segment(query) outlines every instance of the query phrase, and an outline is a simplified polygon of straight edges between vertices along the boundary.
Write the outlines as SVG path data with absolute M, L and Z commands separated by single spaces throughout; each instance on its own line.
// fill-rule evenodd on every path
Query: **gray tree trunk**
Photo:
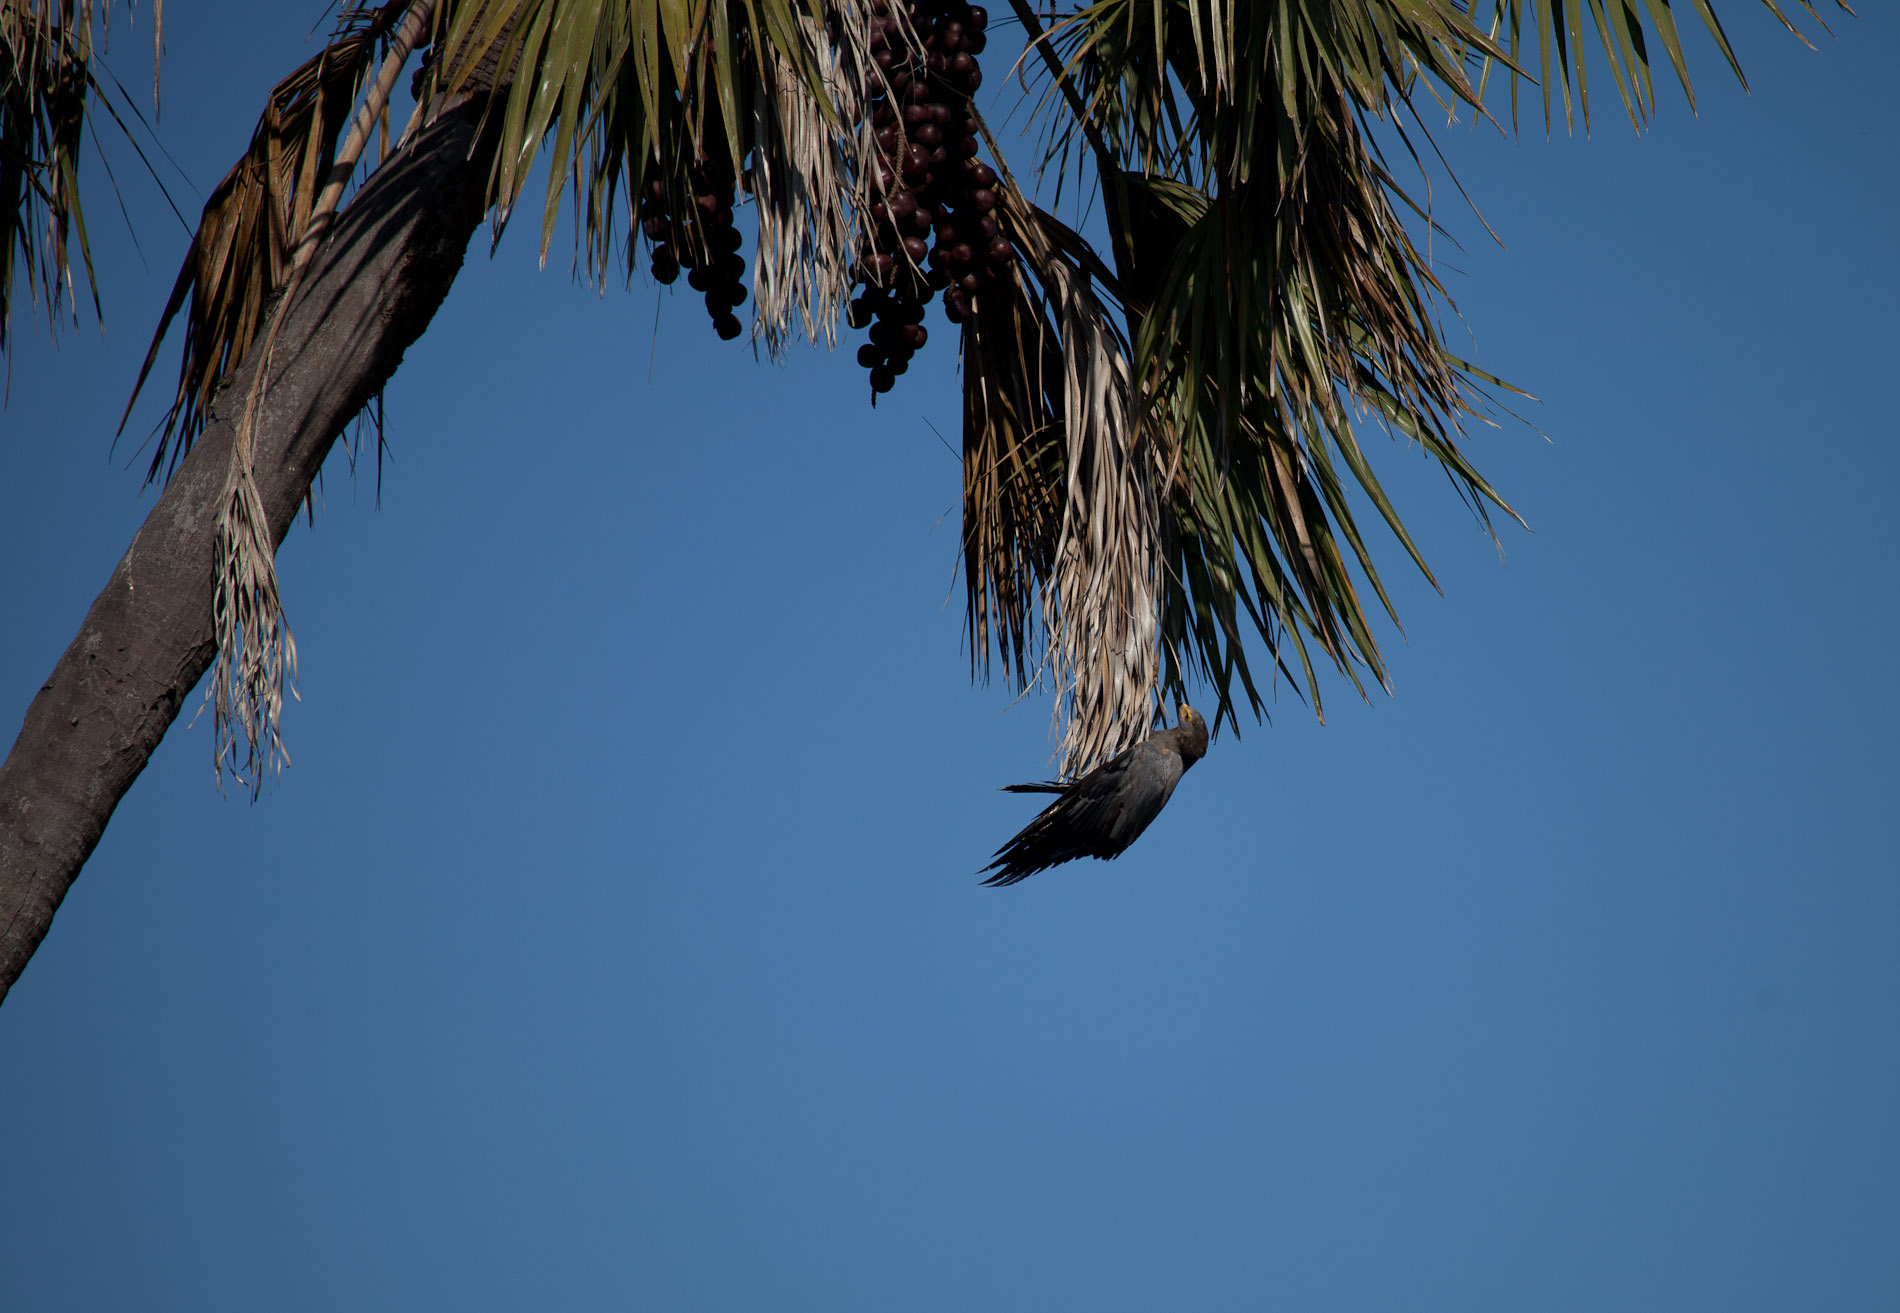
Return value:
M 213 551 L 219 502 L 236 430 L 261 352 L 254 350 L 235 371 L 212 407 L 209 422 L 135 537 L 71 644 L 28 709 L 22 730 L 0 770 L 0 1000 L 23 971 L 108 821 L 213 659 Z M 276 545 L 282 541 L 336 437 L 396 372 L 405 349 L 421 336 L 454 282 L 471 236 L 482 220 L 491 152 L 462 113 L 437 119 L 373 175 L 341 216 L 310 270 L 278 336 L 254 445 L 256 476 Z

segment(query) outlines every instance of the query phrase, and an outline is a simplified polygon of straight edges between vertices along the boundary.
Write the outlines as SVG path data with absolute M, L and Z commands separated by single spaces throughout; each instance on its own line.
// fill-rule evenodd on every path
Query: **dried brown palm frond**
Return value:
M 395 0 L 381 7 L 346 5 L 326 48 L 273 89 L 245 155 L 211 194 L 127 405 L 127 418 L 172 324 L 183 316 L 184 341 L 174 399 L 159 427 L 147 477 L 158 478 L 174 467 L 204 427 L 213 399 L 229 372 L 254 348 L 268 354 L 281 313 L 325 231 L 376 121 L 385 120 L 390 87 L 425 21 L 430 0 Z M 219 644 L 206 696 L 214 711 L 214 760 L 220 781 L 226 768 L 255 794 L 287 761 L 278 722 L 296 664 L 294 640 L 283 613 L 275 576 L 273 527 L 266 522 L 252 467 L 253 429 L 269 368 L 267 358 L 246 398 L 220 505 L 216 539 L 215 630 Z M 356 105 L 370 71 L 380 58 L 384 67 L 365 105 Z M 339 136 L 354 114 L 358 122 L 339 150 Z
M 292 252 L 284 285 L 273 293 L 276 307 L 260 348 L 263 357 L 246 395 L 222 494 L 215 543 L 214 631 L 218 647 L 206 696 L 214 711 L 214 758 L 219 781 L 226 766 L 257 795 L 267 774 L 274 776 L 289 762 L 280 730 L 284 692 L 294 692 L 296 646 L 281 604 L 274 565 L 274 535 L 264 510 L 254 470 L 256 424 L 271 368 L 271 355 L 280 326 L 332 221 L 344 190 L 379 120 L 386 125 L 389 100 L 395 81 L 426 26 L 434 0 L 411 0 L 388 36 L 382 65 L 328 171 Z
M 1061 771 L 1077 777 L 1139 741 L 1149 731 L 1158 673 L 1157 633 L 1161 562 L 1160 523 L 1155 462 L 1137 424 L 1127 347 L 1079 268 L 1055 259 L 1046 266 L 1045 290 L 1060 321 L 1064 347 L 1063 424 L 1066 440 L 1066 501 L 1054 568 L 1041 605 L 1050 632 L 1049 659 L 1062 699 Z
M 215 543 L 213 617 L 218 646 L 204 700 L 213 710 L 214 778 L 221 785 L 226 770 L 256 797 L 266 777 L 275 777 L 290 761 L 280 729 L 285 693 L 295 696 L 296 645 L 282 607 L 274 564 L 275 545 L 249 458 L 249 442 L 237 443 L 221 496 Z
M 884 80 L 870 49 L 869 7 L 843 4 L 832 11 L 837 40 L 832 46 L 824 25 L 808 14 L 795 14 L 798 35 L 807 52 L 802 68 L 773 46 L 762 52 L 752 96 L 751 167 L 748 175 L 757 208 L 759 231 L 754 287 L 755 325 L 770 354 L 779 356 L 796 333 L 831 348 L 852 282 L 853 255 L 859 244 L 859 224 L 875 198 L 877 153 L 867 107 L 873 85 Z
M 174 399 L 159 427 L 148 475 L 159 478 L 187 451 L 203 427 L 215 389 L 267 328 L 267 311 L 291 272 L 295 253 L 335 167 L 338 138 L 351 117 L 366 76 L 384 52 L 390 32 L 409 7 L 407 0 L 378 6 L 347 5 L 327 46 L 273 88 L 245 154 L 211 193 L 127 405 L 127 418 L 175 321 L 182 315 L 183 347 Z
M 1007 672 L 1025 687 L 1047 674 L 1058 692 L 1059 770 L 1077 775 L 1139 741 L 1151 725 L 1159 661 L 1157 634 L 1161 556 L 1158 464 L 1135 424 L 1128 346 L 1094 284 L 1107 274 L 1076 234 L 1005 186 L 999 194 L 1001 223 L 1020 255 L 1023 273 L 980 293 L 978 312 L 965 327 L 965 498 L 964 553 L 972 659 L 986 662 L 993 636 Z

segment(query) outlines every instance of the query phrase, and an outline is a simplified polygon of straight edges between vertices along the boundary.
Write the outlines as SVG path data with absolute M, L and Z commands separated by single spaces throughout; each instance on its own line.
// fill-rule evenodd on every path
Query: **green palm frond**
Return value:
M 1588 122 L 1587 44 L 1599 44 L 1631 119 L 1640 127 L 1655 107 L 1647 42 L 1654 35 L 1687 92 L 1689 77 L 1668 0 L 1099 0 L 1064 13 L 1010 0 L 1028 40 L 1023 67 L 1040 79 L 1048 139 L 1044 172 L 1091 183 L 1100 197 L 1113 283 L 1130 345 L 1140 442 L 1161 461 L 1166 550 L 1159 607 L 1163 664 L 1155 702 L 1180 694 L 1191 677 L 1211 683 L 1230 726 L 1241 700 L 1264 715 L 1262 683 L 1248 662 L 1250 640 L 1320 708 L 1319 668 L 1331 664 L 1359 688 L 1387 679 L 1371 611 L 1397 618 L 1357 515 L 1369 504 L 1429 581 L 1431 572 L 1377 476 L 1363 437 L 1368 423 L 1420 448 L 1442 467 L 1488 530 L 1487 507 L 1512 512 L 1464 453 L 1465 425 L 1489 407 L 1485 385 L 1505 386 L 1447 351 L 1438 324 L 1454 308 L 1408 225 L 1436 227 L 1388 168 L 1376 141 L 1413 148 L 1429 131 L 1416 96 L 1485 115 L 1486 78 L 1500 71 L 1511 83 L 1513 115 L 1519 82 L 1533 80 Z M 1063 509 L 1026 516 L 1042 489 L 973 500 L 965 509 L 973 645 L 991 632 L 1022 680 L 1025 654 L 1054 632 L 1068 595 L 1045 600 L 1039 616 L 1019 609 L 1053 574 L 1048 525 L 1077 512 L 1058 408 L 1049 408 L 1047 434 L 966 434 L 966 496 L 972 452 L 1064 484 Z M 984 351 L 966 380 L 966 417 L 991 414 L 999 373 Z M 1730 64 L 1735 57 L 1709 0 L 1692 3 Z M 971 347 L 990 328 L 966 329 L 966 370 Z
M 493 188 L 498 228 L 513 214 L 537 157 L 547 152 L 550 172 L 541 210 L 540 245 L 544 258 L 570 187 L 590 273 L 603 278 L 617 264 L 612 255 L 618 225 L 650 177 L 681 184 L 694 165 L 713 164 L 736 177 L 758 142 L 754 125 L 772 121 L 770 100 L 795 82 L 817 105 L 835 107 L 839 77 L 864 76 L 862 67 L 840 66 L 829 48 L 824 5 L 786 0 L 731 0 L 727 3 L 653 3 L 647 0 L 465 0 L 445 7 L 434 68 L 438 87 L 454 92 L 486 61 L 515 70 L 490 111 L 500 124 L 501 142 Z M 845 122 L 833 107 L 830 116 L 835 129 Z
M 1372 414 L 1435 455 L 1477 506 L 1504 504 L 1469 464 L 1458 446 L 1461 417 L 1476 409 L 1476 388 L 1439 340 L 1434 313 L 1444 293 L 1395 211 L 1396 186 L 1372 150 L 1345 89 L 1334 84 L 1330 105 L 1320 96 L 1245 168 L 1212 155 L 1218 187 L 1208 194 L 1128 176 L 1123 182 L 1129 213 L 1160 211 L 1178 223 L 1128 224 L 1128 243 L 1138 268 L 1159 271 L 1158 285 L 1141 313 L 1137 341 L 1152 423 L 1178 459 L 1176 594 L 1167 606 L 1174 641 L 1195 634 L 1200 664 L 1226 696 L 1236 674 L 1256 712 L 1263 708 L 1242 647 L 1234 642 L 1237 600 L 1273 652 L 1279 635 L 1291 636 L 1316 710 L 1321 697 L 1306 639 L 1347 673 L 1361 664 L 1382 684 L 1385 672 L 1368 615 L 1346 563 L 1348 556 L 1396 621 L 1340 476 L 1343 472 L 1367 496 L 1422 570 L 1425 566 L 1361 450 L 1357 428 Z M 1220 659 L 1208 642 L 1211 620 L 1222 617 Z M 1221 594 L 1202 606 L 1192 597 L 1197 581 Z
M 795 335 L 832 344 L 875 175 L 870 127 L 860 111 L 880 74 L 869 47 L 869 2 L 825 3 L 820 0 L 715 0 L 709 4 L 644 0 L 463 0 L 445 7 L 438 19 L 437 57 L 431 63 L 436 88 L 453 91 L 485 63 L 514 70 L 490 106 L 502 140 L 492 183 L 497 239 L 519 203 L 533 165 L 545 154 L 549 176 L 540 208 L 539 247 L 545 261 L 565 200 L 576 215 L 577 260 L 597 282 L 634 266 L 639 201 L 652 188 L 676 198 L 743 189 L 756 203 L 759 223 L 754 330 L 775 355 Z M 675 223 L 672 240 L 698 241 L 694 226 Z
M 1358 497 L 1371 504 L 1422 570 L 1425 563 L 1374 474 L 1359 437 L 1368 419 L 1418 443 L 1449 471 L 1474 506 L 1508 509 L 1462 454 L 1460 422 L 1483 404 L 1475 378 L 1445 350 L 1436 327 L 1446 296 L 1399 215 L 1408 202 L 1373 145 L 1366 121 L 1395 116 L 1424 78 L 1468 102 L 1477 98 L 1468 70 L 1503 53 L 1453 0 L 1381 3 L 1100 0 L 1044 30 L 1025 2 L 1016 6 L 1054 86 L 1043 102 L 1068 110 L 1049 155 L 1064 168 L 1086 158 L 1101 190 L 1117 296 L 1127 324 L 1137 442 L 1152 460 L 1129 465 L 1129 477 L 1156 480 L 1165 548 L 1156 601 L 1161 667 L 1145 693 L 1154 705 L 1202 678 L 1218 693 L 1217 718 L 1237 727 L 1239 703 L 1265 714 L 1264 682 L 1248 657 L 1253 638 L 1319 709 L 1321 665 L 1384 683 L 1385 669 L 1362 588 L 1389 617 L 1393 610 L 1354 510 Z M 1073 599 L 1062 596 L 1039 617 L 1050 628 Z M 991 596 L 1022 591 L 990 584 Z
M 1587 131 L 1590 121 L 1590 49 L 1594 41 L 1632 124 L 1641 130 L 1656 108 L 1649 41 L 1657 40 L 1692 109 L 1696 100 L 1670 0 L 1467 0 L 1469 16 L 1501 46 L 1510 64 L 1540 83 L 1546 131 L 1553 124 L 1553 109 L 1560 99 L 1567 130 L 1580 120 Z M 1743 70 L 1710 0 L 1691 0 L 1697 15 L 1738 79 L 1746 86 Z M 1766 9 L 1800 40 L 1808 40 L 1776 0 L 1760 0 Z M 1512 115 L 1517 116 L 1521 75 L 1509 74 Z M 1796 2 L 1825 31 L 1828 27 L 1810 0 Z M 1854 14 L 1847 0 L 1834 0 L 1841 12 Z M 1480 77 L 1481 88 L 1493 70 L 1488 61 Z M 1534 40 L 1536 58 L 1527 56 Z

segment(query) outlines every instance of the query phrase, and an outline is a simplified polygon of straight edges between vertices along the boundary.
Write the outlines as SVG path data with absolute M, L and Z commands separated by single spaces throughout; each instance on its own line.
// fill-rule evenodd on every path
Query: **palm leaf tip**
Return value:
M 64 306 L 78 310 L 72 258 L 77 252 L 95 315 L 102 315 L 99 290 L 91 256 L 79 179 L 82 146 L 90 124 L 90 106 L 106 94 L 95 74 L 95 17 L 109 30 L 110 4 L 73 0 L 0 0 L 0 356 L 9 351 L 17 279 L 23 282 L 28 302 L 44 312 L 49 329 L 56 329 Z M 107 108 L 116 126 L 124 126 L 108 103 Z

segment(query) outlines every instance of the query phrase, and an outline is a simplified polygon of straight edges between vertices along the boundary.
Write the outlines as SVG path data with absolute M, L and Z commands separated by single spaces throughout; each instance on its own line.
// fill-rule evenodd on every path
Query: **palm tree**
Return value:
M 1262 674 L 1283 675 L 1321 711 L 1326 666 L 1363 692 L 1386 677 L 1363 589 L 1393 611 L 1353 505 L 1363 495 L 1428 580 L 1431 574 L 1378 480 L 1363 436 L 1375 427 L 1418 444 L 1439 462 L 1484 525 L 1510 510 L 1463 453 L 1464 427 L 1508 388 L 1448 351 L 1438 325 L 1449 302 L 1416 238 L 1434 224 L 1388 159 L 1429 152 L 1432 114 L 1517 118 L 1524 89 L 1537 86 L 1545 123 L 1589 124 L 1589 75 L 1608 73 L 1637 128 L 1656 108 L 1651 42 L 1694 101 L 1668 0 L 1376 0 L 1111 0 L 1053 11 L 1015 0 L 1006 16 L 957 0 L 749 0 L 654 6 L 623 0 L 395 0 L 343 8 L 326 49 L 275 87 L 245 155 L 211 195 L 159 330 L 181 328 L 183 362 L 150 471 L 165 491 L 33 706 L 0 775 L 0 997 L 23 969 L 116 806 L 200 677 L 211 670 L 218 762 L 254 792 L 283 759 L 277 716 L 296 655 L 278 598 L 272 557 L 337 435 L 380 391 L 444 297 L 484 216 L 498 232 L 535 198 L 544 257 L 563 201 L 575 202 L 585 268 L 598 281 L 627 274 L 641 251 L 663 283 L 686 271 L 722 337 L 745 331 L 735 311 L 750 297 L 753 333 L 771 353 L 869 327 L 861 352 L 874 396 L 891 388 L 926 338 L 930 302 L 959 328 L 963 377 L 963 557 L 973 675 L 1055 687 L 1065 775 L 1078 775 L 1132 743 L 1193 680 L 1213 691 L 1215 726 L 1263 713 Z M 92 6 L 83 0 L 0 0 L 0 329 L 21 267 L 30 298 L 53 315 L 73 292 L 72 249 L 87 263 L 76 160 L 88 112 L 126 119 L 92 72 Z M 1019 69 L 1034 91 L 1044 150 L 1022 169 L 1003 156 L 973 97 L 985 70 Z M 731 208 L 748 198 L 758 218 L 749 293 Z M 400 131 L 388 119 L 392 86 L 413 68 L 419 110 Z M 381 157 L 346 207 L 339 202 L 373 140 Z M 1700 21 L 1740 76 L 1714 9 L 1696 0 Z M 532 164 L 545 155 L 550 182 L 538 199 L 525 191 Z M 1019 49 L 988 48 L 1008 28 Z

